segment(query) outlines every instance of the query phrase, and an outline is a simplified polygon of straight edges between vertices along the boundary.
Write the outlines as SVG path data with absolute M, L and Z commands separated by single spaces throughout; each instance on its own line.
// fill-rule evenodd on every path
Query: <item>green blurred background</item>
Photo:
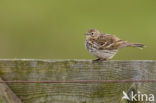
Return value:
M 138 59 L 156 59 L 156 0 L 0 0 L 0 58 L 16 58 L 55 59 L 95 59 L 88 52 L 85 48 L 84 44 L 85 42 L 85 37 L 83 34 L 90 28 L 95 28 L 99 30 L 104 33 L 109 33 L 114 34 L 122 39 L 127 40 L 133 42 L 144 43 L 147 47 L 142 50 L 135 48 L 127 48 L 121 49 L 118 53 L 113 59 L 127 60 Z

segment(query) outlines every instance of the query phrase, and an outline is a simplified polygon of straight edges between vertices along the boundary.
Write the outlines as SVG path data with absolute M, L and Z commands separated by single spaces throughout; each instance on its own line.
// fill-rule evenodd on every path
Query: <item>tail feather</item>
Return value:
M 137 43 L 128 43 L 128 46 L 133 47 L 138 47 L 143 48 L 145 46 L 143 44 Z

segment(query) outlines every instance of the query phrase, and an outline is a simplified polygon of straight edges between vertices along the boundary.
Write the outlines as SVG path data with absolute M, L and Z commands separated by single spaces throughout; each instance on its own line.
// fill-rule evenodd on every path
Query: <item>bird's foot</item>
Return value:
M 98 58 L 92 61 L 95 61 L 93 62 L 102 61 L 100 60 L 102 59 Z
M 107 58 L 101 59 L 102 58 L 98 58 L 92 61 L 95 61 L 93 62 L 104 61 L 108 61 L 108 59 Z
M 103 58 L 105 59 L 101 59 L 101 61 L 108 61 L 110 59 L 107 58 Z

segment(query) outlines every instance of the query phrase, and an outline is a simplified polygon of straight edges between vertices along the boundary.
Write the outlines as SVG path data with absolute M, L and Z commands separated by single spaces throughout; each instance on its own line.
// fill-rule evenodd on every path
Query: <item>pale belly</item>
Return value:
M 118 50 L 98 50 L 95 46 L 90 44 L 86 42 L 86 47 L 89 52 L 90 53 L 94 56 L 98 58 L 105 59 L 110 59 L 116 54 Z
M 113 58 L 113 57 L 117 52 L 117 50 L 97 50 L 93 51 L 89 51 L 92 55 L 98 57 L 96 58 L 107 59 L 105 58 L 109 59 Z

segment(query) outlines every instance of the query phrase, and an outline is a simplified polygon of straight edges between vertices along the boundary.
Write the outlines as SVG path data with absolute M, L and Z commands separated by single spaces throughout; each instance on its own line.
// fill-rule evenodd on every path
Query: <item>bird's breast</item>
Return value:
M 109 58 L 109 59 L 113 57 L 117 52 L 119 50 L 99 50 L 99 48 L 91 42 L 90 43 L 87 39 L 85 44 L 86 46 L 86 47 L 90 53 L 94 56 L 98 57 L 99 58 Z

